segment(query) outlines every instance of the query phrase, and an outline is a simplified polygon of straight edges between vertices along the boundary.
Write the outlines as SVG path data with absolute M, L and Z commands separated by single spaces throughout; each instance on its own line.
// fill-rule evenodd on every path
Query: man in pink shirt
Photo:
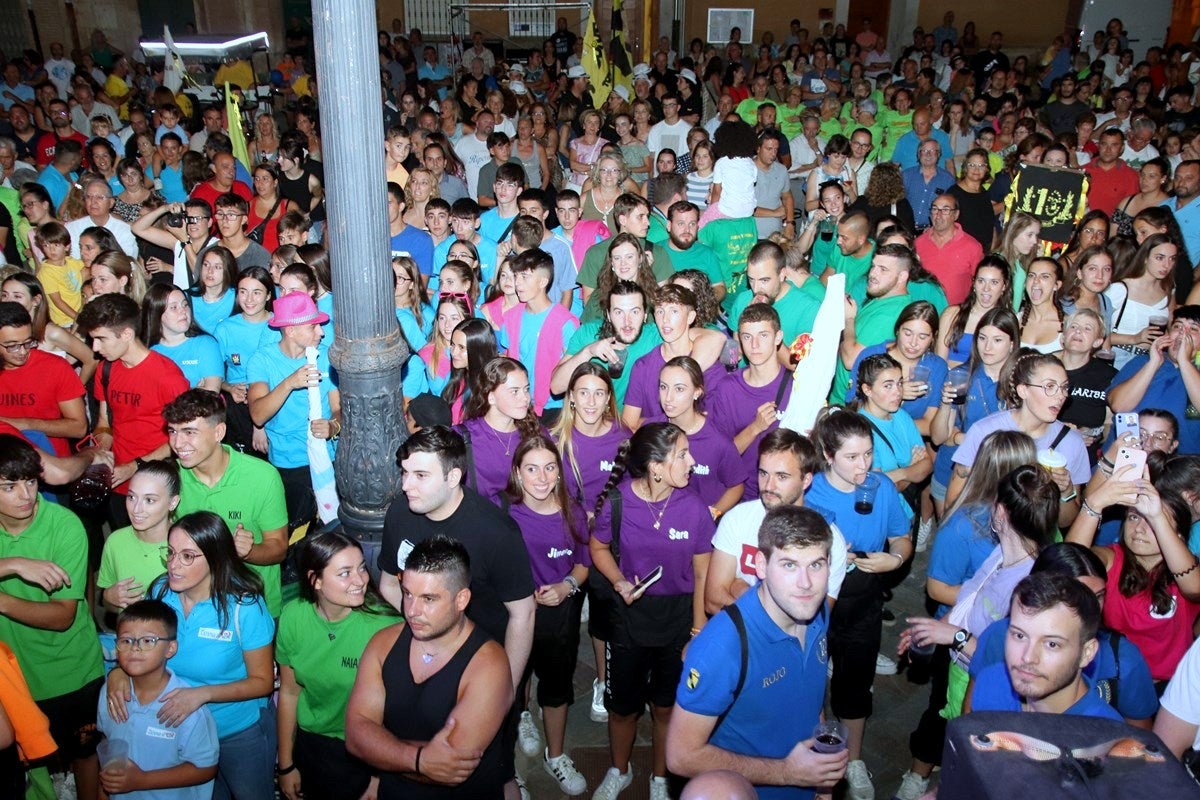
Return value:
M 963 302 L 969 292 L 975 267 L 983 257 L 983 249 L 976 239 L 965 232 L 958 222 L 959 212 L 958 201 L 952 194 L 944 193 L 933 199 L 930 210 L 931 225 L 914 241 L 914 247 L 922 265 L 937 277 L 943 288 L 948 302 L 953 305 Z
M 1127 165 L 1121 158 L 1125 145 L 1125 136 L 1119 129 L 1109 128 L 1101 134 L 1098 145 L 1098 155 L 1083 168 L 1089 177 L 1088 208 L 1101 210 L 1111 217 L 1121 199 L 1139 192 L 1138 172 Z

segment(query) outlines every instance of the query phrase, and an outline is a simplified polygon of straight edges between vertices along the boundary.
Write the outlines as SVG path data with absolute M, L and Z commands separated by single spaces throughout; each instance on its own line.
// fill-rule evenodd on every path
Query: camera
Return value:
M 186 220 L 186 216 L 182 213 L 168 213 L 166 216 L 166 223 L 168 227 L 184 227 Z

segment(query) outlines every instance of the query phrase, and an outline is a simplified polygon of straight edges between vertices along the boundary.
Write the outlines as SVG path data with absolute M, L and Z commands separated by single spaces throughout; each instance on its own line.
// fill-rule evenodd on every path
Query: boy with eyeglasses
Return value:
M 106 696 L 98 701 L 97 728 L 110 742 L 121 741 L 127 745 L 127 756 L 101 765 L 100 782 L 106 793 L 112 795 L 153 790 L 153 796 L 165 800 L 200 800 L 211 796 L 218 762 L 219 746 L 215 723 L 207 707 L 203 704 L 174 727 L 160 722 L 158 715 L 165 701 L 176 690 L 190 687 L 167 668 L 166 663 L 177 651 L 177 616 L 174 610 L 161 600 L 150 599 L 133 603 L 122 612 L 118 620 L 116 645 L 118 664 L 131 680 L 131 698 L 126 704 L 128 718 L 119 723 L 110 715 Z

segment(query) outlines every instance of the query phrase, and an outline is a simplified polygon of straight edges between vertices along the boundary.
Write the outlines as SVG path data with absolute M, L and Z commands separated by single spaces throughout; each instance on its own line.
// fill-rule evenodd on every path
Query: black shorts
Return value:
M 593 568 L 590 572 L 587 582 L 587 588 L 589 607 L 588 635 L 605 643 L 613 637 L 614 619 L 617 610 L 617 596 L 606 578 Z
M 39 701 L 37 705 L 48 718 L 52 737 L 59 747 L 58 756 L 62 765 L 69 765 L 72 761 L 90 756 L 95 753 L 99 737 L 97 729 L 97 707 L 100 694 L 104 686 L 104 677 L 99 677 L 73 692 Z
M 692 620 L 690 594 L 670 597 L 645 596 L 637 601 L 638 608 L 624 608 L 613 635 L 606 643 L 606 669 L 605 706 L 610 712 L 620 715 L 640 714 L 647 702 L 655 706 L 667 708 L 672 707 L 682 671 L 682 652 L 689 640 Z M 649 626 L 650 620 L 657 620 L 657 625 Z
M 859 719 L 869 717 L 873 711 L 872 692 L 876 662 L 882 640 L 882 613 L 883 603 L 880 576 L 855 570 L 848 573 L 830 617 L 828 636 L 829 655 L 833 662 L 833 671 L 830 683 L 830 703 L 833 714 L 840 718 Z
M 575 697 L 573 678 L 578 659 L 580 633 L 579 622 L 579 610 L 582 594 L 576 594 L 555 607 L 538 605 L 536 612 L 534 635 L 532 649 L 526 675 L 536 674 L 538 678 L 537 701 L 541 707 L 558 707 L 570 705 Z M 524 697 L 524 691 L 518 693 L 518 697 Z
M 306 800 L 358 800 L 367 788 L 371 775 L 371 767 L 348 753 L 344 741 L 297 729 L 292 762 L 300 768 L 302 789 Z

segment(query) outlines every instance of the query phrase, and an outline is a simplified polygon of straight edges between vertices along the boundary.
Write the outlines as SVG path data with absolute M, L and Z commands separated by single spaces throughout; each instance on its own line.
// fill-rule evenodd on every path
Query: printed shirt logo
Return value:
M 758 550 L 756 546 L 749 544 L 743 544 L 740 562 L 739 564 L 740 572 L 745 575 L 753 575 L 757 577 L 755 566 L 755 561 Z
M 161 739 L 172 740 L 176 738 L 176 731 L 151 726 L 147 726 L 145 733 L 149 737 Z
M 669 540 L 685 540 L 689 539 L 689 532 L 686 530 L 677 530 L 673 528 L 669 528 Z
M 827 664 L 829 656 L 828 651 L 827 637 L 823 633 L 817 644 L 817 657 L 820 664 Z
M 710 475 L 710 467 L 707 465 L 699 464 L 695 464 L 692 471 L 695 475 L 706 476 Z
M 698 670 L 694 668 L 691 668 L 687 677 L 686 684 L 688 690 L 693 691 L 697 688 L 700 678 L 700 674 Z
M 233 365 L 237 366 L 241 366 L 241 357 L 239 353 L 232 353 L 230 357 Z
M 1173 595 L 1170 599 L 1170 605 L 1164 613 L 1157 613 L 1151 605 L 1149 612 L 1150 617 L 1154 619 L 1170 619 L 1174 617 L 1177 609 L 1177 604 L 1176 599 Z
M 568 557 L 573 555 L 573 549 L 558 549 L 554 547 L 551 547 L 547 554 L 547 558 L 553 559 L 563 557 Z
M 399 570 L 403 570 L 409 556 L 414 548 L 414 543 L 409 540 L 405 539 L 398 548 L 397 553 L 397 564 Z
M 198 628 L 197 636 L 202 639 L 221 641 L 232 641 L 233 631 L 222 630 L 218 628 L 202 628 Z

